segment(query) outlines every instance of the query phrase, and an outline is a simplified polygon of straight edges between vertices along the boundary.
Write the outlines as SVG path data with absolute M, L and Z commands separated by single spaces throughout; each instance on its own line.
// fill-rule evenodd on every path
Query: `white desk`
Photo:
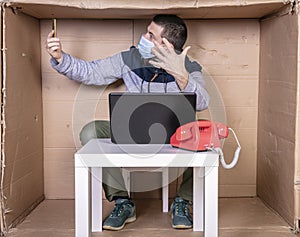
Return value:
M 93 139 L 80 149 L 75 155 L 75 219 L 76 237 L 87 237 L 91 236 L 91 232 L 98 232 L 102 231 L 102 167 L 193 167 L 194 172 L 193 187 L 193 231 L 204 231 L 204 237 L 218 237 L 218 177 L 219 155 L 214 152 L 192 152 L 174 148 L 168 144 L 160 145 L 118 145 L 111 143 L 110 139 Z

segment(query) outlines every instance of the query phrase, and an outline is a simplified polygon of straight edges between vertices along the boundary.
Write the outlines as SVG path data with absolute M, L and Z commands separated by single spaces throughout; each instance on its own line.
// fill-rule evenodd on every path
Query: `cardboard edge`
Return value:
M 29 1 L 27 0 L 20 0 L 16 1 L 8 0 L 4 0 L 7 6 L 17 6 L 20 4 L 34 4 L 54 6 L 71 7 L 85 9 L 163 9 L 186 8 L 190 8 L 213 7 L 225 7 L 236 6 L 241 7 L 258 5 L 267 4 L 274 4 L 278 3 L 287 4 L 293 4 L 296 0 L 249 0 L 239 1 L 221 0 L 217 1 L 207 0 L 196 1 L 192 0 L 179 0 L 174 3 L 174 1 L 170 0 L 163 1 L 159 0 L 154 0 L 150 2 L 135 0 L 129 1 L 119 0 L 113 1 L 109 0 L 95 1 L 89 1 L 87 4 L 80 0 L 64 1 L 60 1 L 50 0 L 52 1 L 34 0 Z
M 294 187 L 295 193 L 294 201 L 295 205 L 295 216 L 294 233 L 300 233 L 300 160 L 299 162 L 300 156 L 300 141 L 299 136 L 296 135 L 299 134 L 300 130 L 300 98 L 298 95 L 296 105 L 297 103 L 296 122 L 296 128 L 295 145 L 296 143 L 295 152 L 295 179 L 294 183 L 295 183 Z M 300 67 L 299 69 L 300 63 L 300 46 L 299 48 L 300 40 L 300 33 L 299 29 L 300 25 L 300 18 L 298 14 L 298 69 L 297 75 L 298 76 L 297 85 L 297 93 L 299 96 L 300 90 Z M 297 12 L 298 13 L 299 13 L 299 5 L 298 7 Z
M 20 172 L 20 177 L 16 176 L 15 182 L 10 182 L 13 179 L 9 179 L 11 191 L 13 189 L 19 193 L 11 192 L 7 192 L 8 189 L 3 187 L 7 177 L 11 173 L 5 167 L 10 160 L 12 156 L 7 145 L 9 142 L 11 134 L 9 132 L 10 125 L 9 122 L 10 116 L 8 108 L 6 109 L 6 99 L 8 105 L 14 95 L 11 92 L 6 94 L 6 90 L 9 91 L 9 83 L 6 84 L 6 81 L 11 82 L 11 79 L 17 79 L 16 74 L 12 74 L 10 69 L 7 64 L 14 54 L 9 50 L 14 39 L 10 34 L 15 29 L 21 29 L 20 24 L 17 28 L 9 27 L 14 25 L 12 19 L 17 19 L 11 9 L 2 4 L 2 30 L 3 34 L 2 41 L 2 74 L 2 88 L 1 93 L 2 97 L 1 120 L 2 138 L 1 163 L 5 172 L 5 178 L 2 171 L 1 184 L 1 191 L 0 195 L 1 206 L 3 225 L 0 235 L 6 235 L 13 224 L 18 222 L 19 218 L 28 214 L 31 209 L 44 198 L 43 183 L 43 176 L 42 172 L 43 167 L 42 162 L 43 156 L 42 154 L 43 150 L 42 146 L 37 152 L 41 152 L 35 156 L 37 162 L 31 163 L 29 164 L 36 164 L 36 169 L 31 167 L 29 171 L 25 169 L 23 171 L 30 175 L 24 175 L 25 173 Z M 35 153 L 36 141 L 43 141 L 38 139 L 33 140 L 28 138 L 22 140 L 29 142 L 20 147 L 25 150 L 20 150 L 20 154 L 24 155 L 21 160 L 26 164 L 26 158 Z M 22 23 L 24 28 L 23 29 L 34 26 L 35 34 L 39 36 L 39 24 L 37 19 L 24 15 L 25 22 L 17 21 L 15 22 Z M 38 134 L 42 140 L 42 123 L 35 118 L 35 112 L 29 110 L 31 123 L 33 127 L 38 129 Z M 40 47 L 34 47 L 36 44 L 28 44 L 33 50 L 32 58 L 37 59 L 38 64 L 40 61 Z M 34 72 L 30 78 L 39 82 L 40 76 L 40 66 L 36 67 L 31 67 Z M 23 122 L 20 132 L 24 132 L 25 135 L 33 133 L 31 131 L 26 131 L 27 127 Z M 34 94 L 34 97 L 29 97 L 31 101 L 42 101 L 38 94 Z M 42 112 L 42 104 L 38 104 L 41 105 L 35 108 L 38 112 Z M 27 144 L 34 148 L 34 151 L 30 150 L 27 151 Z M 33 91 L 33 88 L 39 88 L 37 87 L 27 87 L 27 91 Z M 32 64 L 37 62 L 32 61 L 29 57 L 26 60 Z M 35 38 L 35 42 L 40 42 L 40 38 Z M 28 183 L 33 184 L 28 187 L 23 185 Z M 24 119 L 23 116 L 19 116 L 20 121 Z M 20 92 L 26 88 L 19 88 Z M 40 83 L 35 84 L 41 88 Z M 27 192 L 22 190 L 26 189 L 31 191 Z M 26 178 L 21 179 L 22 175 Z M 19 139 L 14 140 L 19 142 Z M 18 64 L 22 66 L 25 64 Z M 15 106 L 16 103 L 11 106 Z M 25 36 L 30 37 L 30 35 Z M 35 135 L 31 137 L 36 137 Z
M 1 17 L 0 15 L 1 22 L 0 26 L 1 48 L 1 61 L 1 72 L 0 76 L 1 82 L 0 88 L 1 88 L 1 129 L 0 135 L 1 143 L 1 152 L 0 175 L 1 175 L 0 188 L 0 234 L 6 234 L 8 230 L 7 227 L 5 219 L 6 210 L 5 205 L 5 199 L 3 187 L 4 180 L 5 162 L 4 144 L 5 140 L 4 141 L 5 133 L 5 101 L 6 95 L 5 91 L 6 83 L 6 67 L 5 34 L 5 7 L 3 3 L 1 3 L 0 10 Z
M 280 199 L 274 193 L 273 197 L 266 197 L 265 193 L 262 192 L 262 190 L 266 190 L 269 187 L 259 188 L 259 180 L 262 179 L 261 175 L 263 170 L 261 171 L 257 171 L 257 194 L 266 205 L 277 212 L 290 226 L 291 231 L 298 234 L 297 226 L 299 221 L 295 220 L 297 205 L 299 209 L 299 205 L 296 200 L 298 195 L 298 202 L 300 197 L 296 192 L 296 187 L 295 183 L 287 182 L 286 181 L 286 185 L 291 185 L 291 189 L 293 192 L 289 194 L 287 193 L 284 194 L 285 197 Z M 292 7 L 289 12 L 285 7 L 279 12 L 273 15 L 260 20 L 263 24 L 265 20 L 266 21 L 276 20 L 276 18 L 291 16 L 292 17 L 298 17 L 297 15 L 296 8 L 300 1 L 296 0 L 298 1 L 293 1 Z M 276 200 L 276 198 L 279 200 L 290 200 L 290 204 L 294 204 L 293 205 L 290 210 L 287 210 L 291 213 L 284 212 L 278 208 L 278 203 L 275 205 L 270 202 L 271 199 Z M 260 156 L 259 151 L 263 144 L 259 144 L 259 140 L 262 135 L 258 134 L 258 139 L 257 141 L 258 143 L 257 158 L 258 156 L 257 167 L 263 167 L 259 165 L 261 159 L 259 159 Z M 296 155 L 292 155 L 295 160 L 290 164 L 294 167 L 296 167 Z M 296 136 L 294 141 L 297 141 L 297 129 L 293 136 Z M 291 176 L 291 180 L 295 181 L 295 177 Z M 299 72 L 298 73 L 298 84 L 299 82 Z M 258 128 L 258 132 L 259 131 L 261 124 Z M 293 150 L 292 153 L 296 152 L 296 150 Z M 263 67 L 260 64 L 260 69 Z M 296 124 L 296 117 L 294 121 Z M 262 72 L 260 70 L 260 76 Z M 298 43 L 299 41 L 299 36 L 298 37 Z M 299 28 L 299 23 L 298 26 Z M 278 31 L 278 26 L 277 29 Z M 299 63 L 299 58 L 298 61 Z M 299 84 L 298 87 L 299 89 Z M 295 146 L 296 148 L 296 143 Z M 269 161 L 271 160 L 266 160 Z M 298 34 L 299 35 L 299 31 Z M 299 70 L 299 66 L 298 69 Z
M 208 19 L 223 19 L 232 18 L 236 19 L 245 18 L 253 18 L 258 19 L 267 15 L 275 13 L 290 2 L 295 0 L 269 0 L 237 1 L 223 0 L 217 1 L 207 0 L 201 1 L 183 0 L 179 0 L 175 2 L 171 0 L 160 1 L 156 0 L 149 2 L 137 0 L 128 1 L 124 0 L 108 1 L 110 0 L 94 1 L 84 1 L 80 0 L 66 1 L 37 1 L 39 0 L 28 1 L 22 0 L 18 1 L 4 0 L 5 6 L 11 8 L 15 14 L 22 12 L 38 19 L 63 18 L 73 18 L 111 19 L 115 18 L 126 19 L 146 19 L 153 15 L 161 13 L 172 14 L 177 14 L 184 18 L 191 19 L 199 18 Z

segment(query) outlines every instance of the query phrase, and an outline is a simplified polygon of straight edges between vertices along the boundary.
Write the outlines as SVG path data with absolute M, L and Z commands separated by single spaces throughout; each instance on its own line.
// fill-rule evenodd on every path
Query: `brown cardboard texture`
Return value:
M 5 90 L 5 104 L 3 111 L 5 114 L 5 126 L 2 151 L 5 158 L 5 163 L 4 180 L 2 188 L 6 198 L 5 207 L 9 209 L 10 213 L 6 215 L 6 223 L 10 224 L 17 218 L 25 213 L 37 200 L 41 200 L 44 194 L 43 167 L 43 150 L 42 127 L 42 96 L 41 85 L 40 62 L 40 48 L 36 46 L 40 45 L 39 25 L 39 21 L 31 17 L 25 15 L 21 15 L 17 17 L 8 9 L 4 14 L 5 31 L 6 67 L 6 77 L 2 85 Z M 19 42 L 21 37 L 22 43 Z
M 297 92 L 297 69 L 298 21 L 297 17 L 287 15 L 280 17 L 266 20 L 261 22 L 261 41 L 259 103 L 258 136 L 258 195 L 292 224 L 294 220 L 294 195 L 295 145 L 296 130 L 295 128 Z
M 106 87 L 85 86 L 69 80 L 52 69 L 49 63 L 50 58 L 45 49 L 44 43 L 52 25 L 52 18 L 57 18 L 58 35 L 63 45 L 63 50 L 79 58 L 93 60 L 106 57 L 137 44 L 152 16 L 157 13 L 173 13 L 185 18 L 189 32 L 187 45 L 191 45 L 188 56 L 200 62 L 211 98 L 209 110 L 197 113 L 197 118 L 220 119 L 219 115 L 225 113 L 221 120 L 236 131 L 242 146 L 240 160 L 236 167 L 230 171 L 220 168 L 219 183 L 219 192 L 221 197 L 246 197 L 259 195 L 268 205 L 279 213 L 293 227 L 297 227 L 300 214 L 299 205 L 299 152 L 299 77 L 299 18 L 295 11 L 299 1 L 265 0 L 240 1 L 222 0 L 214 1 L 210 0 L 198 1 L 185 0 L 147 1 L 106 0 L 98 1 L 35 1 L 22 0 L 18 1 L 6 1 L 2 6 L 2 58 L 1 90 L 2 112 L 1 156 L 2 172 L 2 217 L 1 233 L 5 232 L 7 226 L 14 225 L 45 197 L 49 199 L 74 199 L 74 170 L 73 155 L 81 146 L 78 135 L 82 127 L 88 122 L 95 119 L 108 119 L 108 93 L 112 91 L 125 91 L 125 87 L 121 81 Z M 225 142 L 223 148 L 227 162 L 231 161 L 236 144 L 231 136 Z M 177 186 L 175 182 L 170 185 L 170 197 L 175 197 Z M 156 199 L 160 197 L 160 190 L 153 190 L 150 197 Z M 138 193 L 133 196 L 139 198 L 147 198 L 149 194 Z M 287 126 L 282 126 L 283 120 Z
M 275 213 L 264 205 L 259 198 L 221 198 L 219 201 L 219 236 L 226 237 L 284 237 L 294 237 L 296 236 L 289 232 L 289 227 L 286 222 Z M 25 221 L 10 231 L 9 237 L 21 237 L 28 236 L 32 237 L 51 236 L 75 237 L 74 220 L 74 200 L 45 200 L 27 217 Z M 149 199 L 145 202 L 144 200 L 134 200 L 139 213 L 136 221 L 126 226 L 124 230 L 116 232 L 106 232 L 93 234 L 92 237 L 104 236 L 125 237 L 129 236 L 134 237 L 150 237 L 154 236 L 177 237 L 194 237 L 196 236 L 203 237 L 202 232 L 184 231 L 178 231 L 170 227 L 171 215 L 161 212 L 161 200 L 153 199 Z M 113 203 L 106 202 L 103 211 L 103 216 L 108 215 L 113 208 Z M 59 214 L 56 210 L 60 210 Z
M 259 64 L 259 24 L 257 20 L 248 19 L 238 20 L 222 20 L 222 28 L 219 20 L 186 20 L 190 34 L 188 44 L 192 46 L 189 53 L 193 59 L 200 61 L 205 71 L 209 72 L 208 83 L 212 96 L 210 109 L 208 115 L 199 113 L 199 119 L 208 116 L 215 118 L 218 111 L 218 104 L 215 100 L 216 95 L 211 84 L 216 83 L 221 91 L 227 115 L 227 122 L 238 132 L 240 141 L 248 145 L 243 148 L 243 158 L 235 169 L 230 172 L 220 169 L 220 196 L 256 196 L 256 158 L 256 148 L 258 76 Z M 78 135 L 82 127 L 92 119 L 108 119 L 108 92 L 115 90 L 121 91 L 125 89 L 123 85 L 111 87 L 96 87 L 84 86 L 69 80 L 52 69 L 49 64 L 49 57 L 46 51 L 42 48 L 43 107 L 44 123 L 45 175 L 45 191 L 47 199 L 66 198 L 74 198 L 74 189 L 73 182 L 74 178 L 72 157 L 75 149 L 81 146 Z M 126 20 L 69 20 L 59 19 L 58 24 L 58 34 L 63 43 L 64 50 L 77 57 L 89 60 L 114 54 L 119 51 L 128 49 L 131 45 L 137 43 L 149 21 L 139 20 L 130 21 Z M 45 39 L 51 27 L 51 20 L 41 20 L 41 38 Z M 229 161 L 236 145 L 231 136 L 226 142 L 226 157 Z M 247 57 L 241 58 L 239 52 L 243 52 Z M 134 43 L 131 38 L 134 32 Z M 82 34 L 78 36 L 78 28 Z M 104 48 L 98 51 L 94 48 Z M 240 173 L 245 173 L 241 178 Z M 243 90 L 244 86 L 248 91 Z M 77 40 L 73 40 L 76 35 Z M 222 46 L 226 43 L 226 48 Z M 214 32 L 218 32 L 218 36 Z
M 295 194 L 296 192 L 294 203 L 295 203 L 295 207 L 296 219 L 300 220 L 300 136 L 299 138 L 300 130 L 300 85 L 299 81 L 300 77 L 300 69 L 299 71 L 300 63 L 300 46 L 299 48 L 300 40 L 300 32 L 298 29 L 298 73 L 297 94 L 297 100 L 296 104 L 297 104 L 296 125 L 295 139 L 296 139 L 295 160 L 296 163 L 295 168 Z M 300 24 L 300 18 L 298 18 L 298 27 Z M 300 223 L 298 222 L 297 224 L 299 229 L 299 227 Z
M 64 1 L 32 1 L 24 0 L 22 1 L 7 1 L 9 6 L 13 6 L 16 10 L 20 10 L 25 13 L 40 19 L 43 18 L 89 18 L 93 19 L 97 18 L 114 19 L 148 19 L 155 14 L 160 13 L 164 13 L 177 14 L 184 18 L 190 18 L 195 19 L 204 18 L 208 19 L 221 18 L 259 18 L 278 11 L 283 5 L 283 0 L 246 0 L 240 1 L 220 0 L 216 1 L 208 0 L 201 1 L 189 0 L 180 0 L 175 2 L 171 0 L 164 1 L 158 0 L 148 2 L 136 0 L 132 1 L 121 0 L 115 1 L 104 0 L 100 1 L 84 1 L 80 0 Z M 292 1 L 284 1 L 287 3 Z

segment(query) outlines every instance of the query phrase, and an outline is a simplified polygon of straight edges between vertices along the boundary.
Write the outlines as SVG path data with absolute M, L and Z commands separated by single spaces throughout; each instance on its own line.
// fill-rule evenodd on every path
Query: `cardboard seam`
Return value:
M 10 224 L 8 228 L 9 230 L 16 227 L 18 224 L 22 223 L 25 219 L 39 204 L 45 200 L 45 195 L 43 195 L 40 197 L 30 206 L 22 213 Z
M 268 15 L 264 16 L 261 19 L 260 17 L 260 22 L 267 20 L 269 20 L 275 18 L 282 17 L 288 15 L 292 15 L 297 13 L 298 15 L 298 11 L 295 9 L 299 8 L 299 0 L 292 0 L 287 2 L 288 1 L 283 2 L 286 4 L 277 11 Z M 295 2 L 297 1 L 297 3 Z
M 2 64 L 2 82 L 1 95 L 2 99 L 1 112 L 1 168 L 0 199 L 0 216 L 0 226 L 1 236 L 6 236 L 7 232 L 7 228 L 6 224 L 5 215 L 7 211 L 5 207 L 5 202 L 6 198 L 4 195 L 3 185 L 4 185 L 5 160 L 5 154 L 4 150 L 5 140 L 5 130 L 6 126 L 5 121 L 5 116 L 6 94 L 6 58 L 5 31 L 6 27 L 5 22 L 5 3 L 1 3 L 1 12 L 2 36 L 1 34 L 2 40 L 1 50 Z
M 299 8 L 300 0 L 289 0 L 288 2 L 290 5 L 290 14 L 299 14 Z
M 298 185 L 296 181 L 294 184 L 294 225 L 295 226 L 291 227 L 291 231 L 295 234 L 299 234 L 300 233 L 300 229 L 299 208 L 300 194 L 299 190 L 300 191 L 298 187 L 299 187 L 299 183 Z M 297 158 L 296 155 L 297 149 L 295 149 L 295 158 Z M 296 162 L 295 160 L 295 170 L 296 168 L 297 160 Z
M 290 9 L 289 13 L 292 14 L 298 14 L 299 12 L 299 6 L 300 0 L 284 0 L 284 2 L 283 0 L 284 4 L 288 4 L 290 5 Z
M 298 136 L 300 128 L 299 119 L 297 121 L 297 119 L 300 114 L 300 105 L 299 107 L 300 99 L 300 79 L 299 64 L 300 63 L 298 63 L 297 74 L 298 78 L 297 83 L 297 94 L 296 105 L 297 103 L 296 111 L 296 115 L 295 122 L 296 126 L 295 139 L 295 155 L 294 153 L 295 159 L 295 164 L 294 191 L 294 225 L 293 232 L 296 234 L 300 233 L 300 189 L 299 191 L 300 183 L 300 178 L 298 174 L 297 175 L 297 170 L 300 166 L 300 162 L 298 161 L 299 157 L 300 143 Z M 300 59 L 300 49 L 299 45 L 300 41 L 300 31 L 299 33 L 300 22 L 298 18 L 298 61 L 299 62 Z M 298 2 L 297 6 L 294 7 L 298 8 L 296 10 L 298 14 L 299 12 L 299 4 L 300 0 L 296 1 Z

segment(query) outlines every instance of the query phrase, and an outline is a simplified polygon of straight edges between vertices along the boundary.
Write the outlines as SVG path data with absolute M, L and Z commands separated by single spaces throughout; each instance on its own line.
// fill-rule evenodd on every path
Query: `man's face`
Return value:
M 161 34 L 163 30 L 163 27 L 158 25 L 153 22 L 152 21 L 148 27 L 147 26 L 147 31 L 145 35 L 144 36 L 145 38 L 154 43 L 155 41 L 159 44 L 160 44 L 164 43 L 162 41 Z

